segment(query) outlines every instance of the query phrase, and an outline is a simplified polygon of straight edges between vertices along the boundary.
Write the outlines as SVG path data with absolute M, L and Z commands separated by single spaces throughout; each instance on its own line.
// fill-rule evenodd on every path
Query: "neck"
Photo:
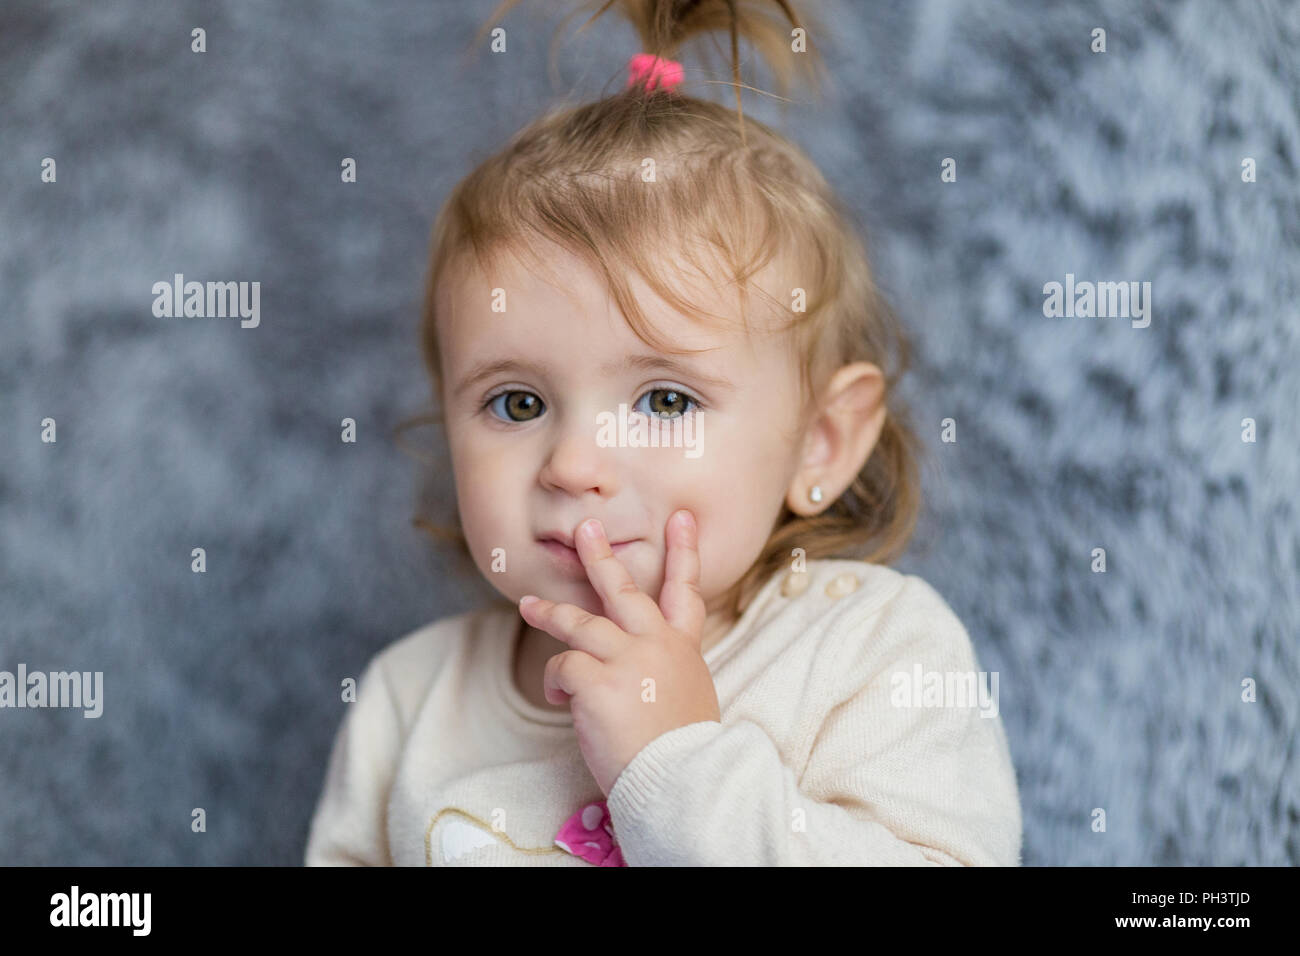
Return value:
M 720 610 L 715 612 L 709 612 L 702 630 L 701 653 L 706 652 L 720 641 L 731 629 L 738 619 L 725 610 Z

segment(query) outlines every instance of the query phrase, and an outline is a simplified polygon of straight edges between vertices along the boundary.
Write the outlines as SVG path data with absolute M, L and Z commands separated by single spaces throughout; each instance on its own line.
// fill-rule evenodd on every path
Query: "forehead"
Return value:
M 585 361 L 655 351 L 633 331 L 603 279 L 586 261 L 556 245 L 546 244 L 525 257 L 502 251 L 486 275 L 472 256 L 461 256 L 437 290 L 438 336 L 445 369 L 449 370 L 521 347 L 531 354 L 561 355 Z M 780 326 L 777 269 L 771 264 L 756 276 L 746 303 L 735 289 L 721 288 L 685 263 L 664 278 L 684 303 L 672 304 L 655 292 L 641 275 L 630 271 L 625 279 L 653 333 L 674 350 L 707 350 L 683 358 L 708 362 L 713 367 L 750 363 L 765 353 L 789 351 Z

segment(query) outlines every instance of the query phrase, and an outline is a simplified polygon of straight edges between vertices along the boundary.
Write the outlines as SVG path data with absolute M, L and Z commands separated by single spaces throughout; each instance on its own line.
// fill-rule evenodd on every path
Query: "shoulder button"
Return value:
M 849 573 L 843 573 L 829 581 L 824 592 L 832 598 L 839 598 L 855 591 L 860 583 L 856 575 Z
M 805 572 L 789 571 L 781 584 L 781 595 L 788 597 L 793 597 L 801 594 L 807 589 L 809 573 Z

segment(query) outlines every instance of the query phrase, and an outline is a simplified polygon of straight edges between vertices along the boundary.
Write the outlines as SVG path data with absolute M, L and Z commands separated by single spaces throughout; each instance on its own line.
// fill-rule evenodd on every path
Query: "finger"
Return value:
M 606 613 L 613 622 L 630 634 L 647 633 L 663 622 L 663 617 L 653 599 L 640 590 L 626 568 L 614 553 L 607 539 L 602 524 L 596 519 L 590 519 L 579 524 L 575 531 L 575 546 L 586 570 L 589 579 L 603 603 Z
M 544 697 L 549 704 L 556 705 L 567 703 L 569 699 L 576 695 L 585 687 L 590 686 L 598 679 L 601 662 L 584 652 L 576 650 L 568 650 L 555 655 L 548 660 L 544 671 L 543 682 Z
M 667 554 L 665 568 L 665 578 L 661 592 L 659 604 L 664 617 L 673 628 L 695 638 L 698 642 L 702 640 L 702 631 L 707 613 L 700 586 L 701 564 L 698 551 L 698 530 L 693 514 L 686 510 L 680 510 L 670 517 L 666 531 Z
M 605 660 L 618 649 L 621 639 L 626 640 L 614 623 L 605 618 L 568 603 L 559 603 L 534 597 L 532 601 L 527 600 L 531 595 L 521 599 L 519 606 L 520 614 L 527 623 L 550 634 L 573 648 L 587 653 L 599 660 Z

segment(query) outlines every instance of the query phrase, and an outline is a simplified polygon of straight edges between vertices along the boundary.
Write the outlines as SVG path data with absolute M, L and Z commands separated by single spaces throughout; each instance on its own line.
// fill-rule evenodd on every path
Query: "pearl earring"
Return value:
M 813 486 L 809 492 L 809 498 L 814 503 L 820 503 L 823 498 L 823 493 L 820 486 Z

